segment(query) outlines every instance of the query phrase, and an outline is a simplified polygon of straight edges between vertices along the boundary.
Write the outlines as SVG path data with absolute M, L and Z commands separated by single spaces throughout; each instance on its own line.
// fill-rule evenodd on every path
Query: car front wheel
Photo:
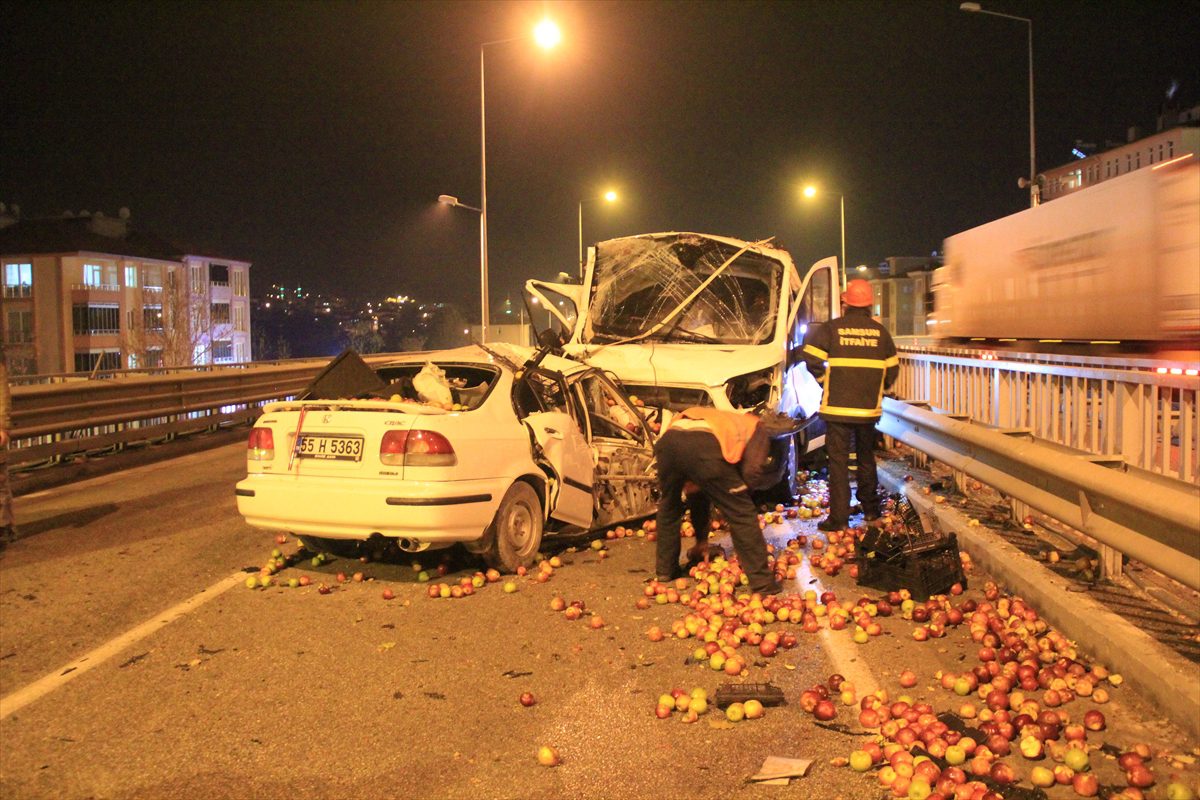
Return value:
M 488 544 L 485 557 L 490 566 L 513 572 L 520 566 L 531 567 L 536 559 L 541 543 L 543 528 L 543 515 L 540 500 L 535 490 L 527 483 L 517 482 L 510 487 L 502 500 L 494 518 L 484 537 Z

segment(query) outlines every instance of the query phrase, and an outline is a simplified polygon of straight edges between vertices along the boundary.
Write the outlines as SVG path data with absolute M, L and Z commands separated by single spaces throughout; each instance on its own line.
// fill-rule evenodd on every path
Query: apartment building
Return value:
M 1159 114 L 1157 132 L 1143 137 L 1137 128 L 1129 129 L 1127 142 L 1067 164 L 1045 170 L 1042 177 L 1041 199 L 1048 201 L 1142 168 L 1152 168 L 1159 164 L 1200 154 L 1200 105 L 1186 110 Z
M 248 262 L 188 254 L 168 241 L 134 228 L 125 209 L 116 217 L 83 212 L 47 218 L 22 218 L 18 209 L 0 206 L 0 267 L 3 284 L 1 321 L 5 356 L 12 374 L 45 374 L 245 361 L 251 359 L 249 307 Z

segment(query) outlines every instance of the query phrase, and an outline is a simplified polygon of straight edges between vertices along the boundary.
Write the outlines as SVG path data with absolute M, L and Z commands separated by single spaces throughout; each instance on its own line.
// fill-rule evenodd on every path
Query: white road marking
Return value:
M 82 674 L 114 657 L 126 648 L 230 589 L 245 582 L 247 574 L 239 571 L 223 579 L 132 629 L 26 686 L 0 699 L 0 720 L 46 695 Z
M 861 698 L 880 689 L 878 680 L 867 664 L 862 646 L 854 643 L 849 634 L 854 624 L 851 620 L 846 631 L 835 632 L 823 625 L 819 632 L 823 646 L 832 663 L 835 670 L 854 685 L 857 696 Z M 797 581 L 798 591 L 812 589 L 819 595 L 826 590 L 818 575 L 814 573 L 808 558 L 804 558 L 797 572 Z

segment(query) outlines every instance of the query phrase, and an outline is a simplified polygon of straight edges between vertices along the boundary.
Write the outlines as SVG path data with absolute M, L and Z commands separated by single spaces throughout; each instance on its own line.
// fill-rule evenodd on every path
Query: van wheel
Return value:
M 343 558 L 358 558 L 361 542 L 357 540 L 348 540 L 309 536 L 298 536 L 299 540 L 306 549 L 314 553 L 326 553 Z
M 543 515 L 540 500 L 535 490 L 527 483 L 517 482 L 510 487 L 501 502 L 492 523 L 483 536 L 489 545 L 484 557 L 490 566 L 514 573 L 519 566 L 532 567 L 539 551 L 543 532 Z

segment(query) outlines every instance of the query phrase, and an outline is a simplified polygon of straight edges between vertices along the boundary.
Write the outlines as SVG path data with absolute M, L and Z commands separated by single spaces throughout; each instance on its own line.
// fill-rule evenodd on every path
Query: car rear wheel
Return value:
M 303 546 L 312 553 L 325 553 L 344 558 L 355 558 L 359 557 L 360 544 L 359 540 L 347 540 L 310 536 L 300 536 L 299 538 Z
M 484 537 L 488 544 L 485 557 L 490 566 L 513 573 L 519 566 L 531 567 L 536 559 L 541 543 L 543 530 L 543 514 L 540 500 L 536 492 L 529 484 L 517 482 L 510 487 L 502 500 L 494 518 Z

